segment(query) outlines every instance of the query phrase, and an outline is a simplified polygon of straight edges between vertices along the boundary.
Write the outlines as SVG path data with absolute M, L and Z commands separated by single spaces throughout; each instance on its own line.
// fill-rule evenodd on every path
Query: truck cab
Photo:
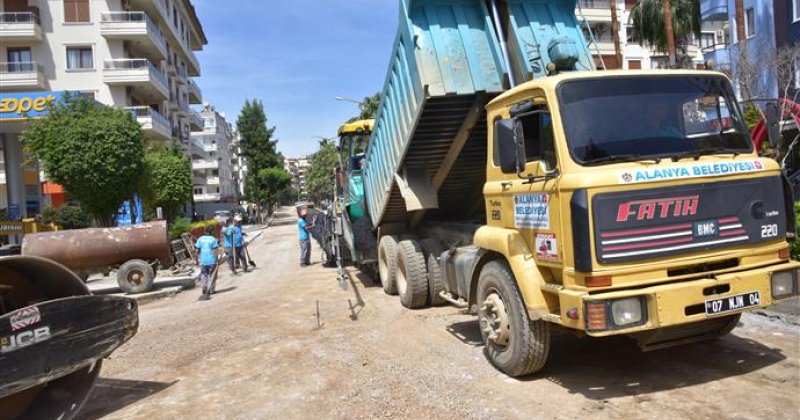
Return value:
M 646 350 L 717 336 L 731 331 L 745 309 L 761 308 L 798 294 L 798 262 L 790 260 L 787 238 L 795 238 L 793 199 L 776 161 L 757 157 L 728 78 L 720 73 L 705 71 L 627 71 L 623 72 L 571 73 L 530 81 L 494 99 L 487 107 L 489 138 L 484 191 L 487 223 L 475 231 L 473 247 L 479 251 L 468 257 L 446 256 L 456 266 L 472 266 L 469 276 L 454 276 L 476 306 L 488 346 L 509 350 L 510 296 L 502 287 L 487 287 L 481 277 L 512 278 L 531 323 L 550 323 L 588 336 L 631 335 Z M 491 261 L 500 261 L 499 269 L 483 272 Z

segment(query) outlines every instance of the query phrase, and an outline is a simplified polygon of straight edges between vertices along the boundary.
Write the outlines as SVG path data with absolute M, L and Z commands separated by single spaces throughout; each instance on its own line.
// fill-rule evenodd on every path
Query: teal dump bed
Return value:
M 374 227 L 386 223 L 420 221 L 422 217 L 452 220 L 463 220 L 483 217 L 482 187 L 485 181 L 486 141 L 485 103 L 508 88 L 508 71 L 494 26 L 489 3 L 483 0 L 400 0 L 400 23 L 364 168 L 364 181 L 367 207 Z M 502 3 L 501 14 L 505 22 L 511 66 L 518 82 L 544 76 L 549 59 L 547 48 L 551 39 L 558 36 L 573 40 L 581 55 L 577 68 L 591 68 L 591 57 L 574 14 L 576 0 L 511 0 Z M 419 194 L 409 198 L 409 188 Z

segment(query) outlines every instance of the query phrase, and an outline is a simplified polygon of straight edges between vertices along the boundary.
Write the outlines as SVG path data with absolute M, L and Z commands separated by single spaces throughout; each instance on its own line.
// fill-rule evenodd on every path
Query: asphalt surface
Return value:
M 291 209 L 284 209 L 281 220 L 250 245 L 257 267 L 255 272 L 233 276 L 222 268 L 217 294 L 208 302 L 197 302 L 199 290 L 186 291 L 173 297 L 140 305 L 140 333 L 106 360 L 99 381 L 80 417 L 84 419 L 205 419 L 320 418 L 353 419 L 392 418 L 429 419 L 636 418 L 693 419 L 722 418 L 797 418 L 800 408 L 800 326 L 775 318 L 746 313 L 733 333 L 721 339 L 644 353 L 628 338 L 584 339 L 561 335 L 554 340 L 550 361 L 541 373 L 517 380 L 500 374 L 485 359 L 475 318 L 449 306 L 416 311 L 402 308 L 396 296 L 388 296 L 367 277 L 355 271 L 345 291 L 338 285 L 336 269 L 321 267 L 318 247 L 312 252 L 314 266 L 299 268 L 297 239 Z

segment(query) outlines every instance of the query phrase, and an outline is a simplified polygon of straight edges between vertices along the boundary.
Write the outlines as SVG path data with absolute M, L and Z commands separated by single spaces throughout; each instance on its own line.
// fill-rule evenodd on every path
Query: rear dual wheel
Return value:
M 401 302 L 406 308 L 413 309 L 418 309 L 426 307 L 428 302 L 428 279 L 426 265 L 426 260 L 423 252 L 418 242 L 412 239 L 408 239 L 400 242 L 397 249 L 397 270 L 396 275 L 397 289 Z
M 378 274 L 385 293 L 390 295 L 394 295 L 398 294 L 396 281 L 397 263 L 397 238 L 388 234 L 380 239 L 378 250 Z

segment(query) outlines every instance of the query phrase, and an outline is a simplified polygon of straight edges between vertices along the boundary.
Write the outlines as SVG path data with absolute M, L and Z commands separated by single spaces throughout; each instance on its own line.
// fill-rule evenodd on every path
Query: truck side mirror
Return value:
M 519 173 L 524 169 L 525 163 L 525 148 L 524 137 L 522 129 L 522 123 L 516 118 L 497 120 L 495 124 L 495 146 L 498 150 L 498 156 L 502 173 L 511 174 Z
M 780 125 L 780 108 L 778 104 L 773 102 L 768 102 L 766 105 L 765 115 L 766 119 L 768 139 L 771 146 L 778 149 L 781 138 Z

